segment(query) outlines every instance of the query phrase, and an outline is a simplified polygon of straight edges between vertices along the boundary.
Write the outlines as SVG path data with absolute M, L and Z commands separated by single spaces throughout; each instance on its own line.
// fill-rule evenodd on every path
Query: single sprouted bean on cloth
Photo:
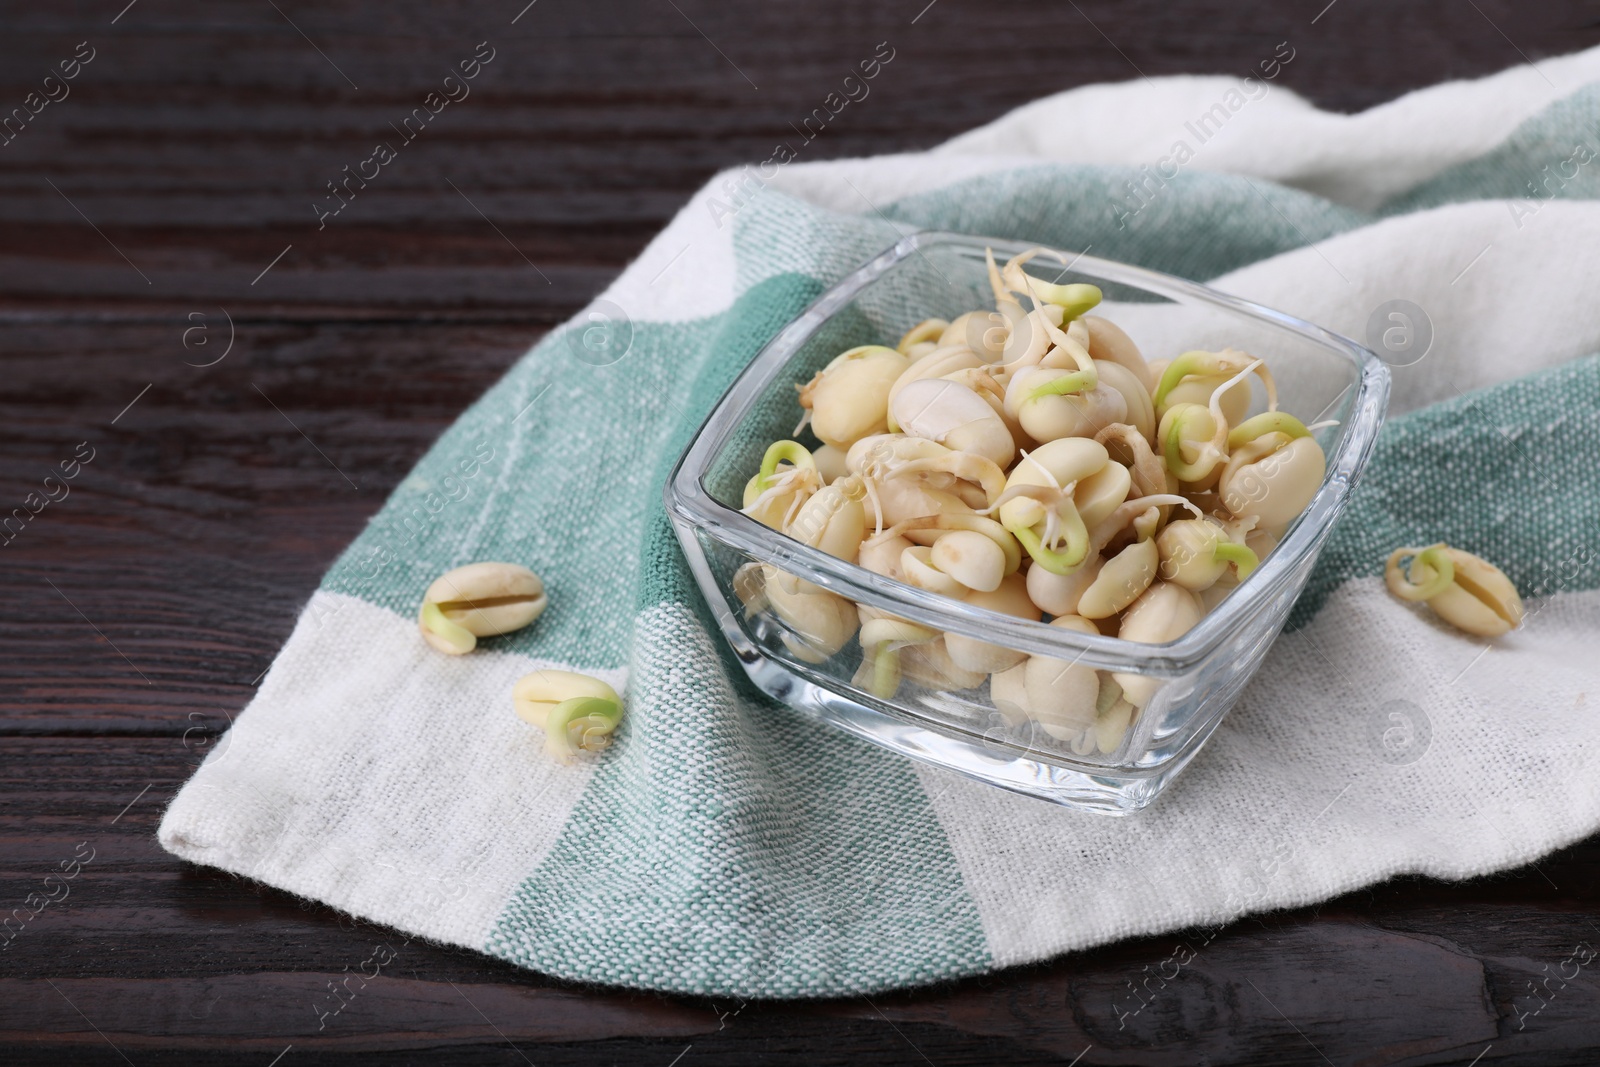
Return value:
M 1401 547 L 1389 555 L 1384 576 L 1389 592 L 1404 600 L 1425 603 L 1443 620 L 1465 632 L 1484 637 L 1499 636 L 1521 625 L 1525 608 L 1514 585 L 1499 568 L 1474 555 L 1441 543 L 1425 547 Z M 1408 558 L 1412 562 L 1402 571 L 1401 563 Z
M 540 578 L 526 567 L 512 563 L 482 562 L 453 569 L 434 581 L 425 593 L 417 621 L 423 637 L 433 648 L 454 656 L 472 652 L 479 638 L 507 633 L 532 624 L 544 611 L 548 603 Z
M 513 704 L 519 718 L 546 732 L 546 751 L 561 762 L 570 762 L 581 752 L 598 752 L 607 747 L 622 715 L 622 701 L 613 688 L 603 681 L 579 673 L 554 669 L 545 669 L 529 674 L 517 682 L 513 691 Z
M 986 257 L 995 308 L 922 320 L 893 345 L 859 345 L 838 355 L 799 389 L 802 422 L 821 444 L 812 448 L 795 439 L 773 442 L 743 491 L 742 509 L 757 521 L 885 577 L 978 607 L 1081 632 L 1158 645 L 1180 637 L 1251 574 L 1318 493 L 1326 459 L 1307 426 L 1279 408 L 1276 383 L 1265 360 L 1236 349 L 1182 351 L 1153 363 L 1111 319 L 1094 314 L 1104 296 L 1094 285 L 1050 283 L 1025 273 L 1024 264 L 1043 255 L 1071 265 L 1061 254 L 1033 248 L 1002 265 Z M 936 690 L 972 690 L 987 683 L 994 708 L 1015 724 L 1029 721 L 1079 754 L 1114 752 L 1162 683 L 1135 673 L 1101 671 L 918 625 L 866 607 L 763 563 L 750 563 L 734 577 L 748 615 L 770 614 L 791 654 L 815 665 L 842 654 L 854 638 L 862 651 L 853 683 L 865 693 L 889 701 L 907 681 Z M 1250 415 L 1258 382 L 1265 409 Z M 1448 599 L 1436 611 L 1467 612 Z

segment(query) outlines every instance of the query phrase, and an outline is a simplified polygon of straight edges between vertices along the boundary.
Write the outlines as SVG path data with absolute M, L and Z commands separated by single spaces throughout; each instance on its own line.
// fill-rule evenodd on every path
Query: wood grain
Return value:
M 836 1001 L 746 1004 L 577 987 L 353 921 L 319 905 L 172 860 L 152 838 L 159 811 L 250 695 L 323 571 L 441 430 L 541 336 L 607 283 L 712 173 L 766 156 L 879 41 L 897 50 L 870 93 L 807 147 L 809 160 L 927 147 L 1049 91 L 1101 80 L 1246 69 L 1285 39 L 1297 50 L 1281 81 L 1325 108 L 1356 110 L 1446 78 L 1473 76 L 1600 42 L 1593 4 L 1350 0 L 1287 4 L 1110 0 L 709 5 L 705 0 L 438 4 L 78 2 L 7 7 L 0 43 L 0 115 L 86 39 L 97 51 L 62 99 L 0 148 L 0 415 L 5 427 L 0 506 L 14 507 L 82 443 L 95 453 L 66 496 L 35 515 L 0 555 L 0 911 L 22 907 L 64 860 L 94 850 L 64 899 L 43 908 L 0 950 L 0 1060 L 6 1063 L 679 1063 L 1401 1064 L 1593 1063 L 1600 1044 L 1600 982 L 1592 965 L 1565 985 L 1550 977 L 1580 944 L 1600 946 L 1600 838 L 1578 844 L 1523 871 L 1456 885 L 1406 878 L 1315 907 L 1247 920 L 1222 931 L 1176 972 L 1169 961 L 1191 932 L 1141 939 L 939 988 Z M 315 209 L 327 188 L 484 40 L 496 50 L 466 99 L 450 106 L 320 230 Z M 381 946 L 395 960 L 326 1019 L 327 989 Z

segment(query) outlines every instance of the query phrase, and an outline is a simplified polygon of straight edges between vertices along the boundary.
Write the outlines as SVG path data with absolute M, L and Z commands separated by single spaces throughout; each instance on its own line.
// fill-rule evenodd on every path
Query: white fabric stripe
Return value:
M 1449 205 L 1392 219 L 1267 259 L 1214 279 L 1211 286 L 1303 318 L 1367 345 L 1368 316 L 1387 300 L 1406 299 L 1424 309 L 1435 334 L 1428 354 L 1410 366 L 1392 366 L 1393 384 L 1389 414 L 1393 416 L 1600 351 L 1600 303 L 1593 299 L 1593 280 L 1600 272 L 1600 203 L 1593 201 L 1551 201 L 1517 227 L 1506 201 L 1484 201 Z M 1143 345 L 1148 359 L 1169 358 L 1181 350 L 1225 345 L 1228 338 L 1182 331 L 1182 317 L 1167 327 L 1164 305 L 1116 305 L 1109 313 Z
M 165 814 L 158 834 L 163 847 L 193 862 L 216 866 L 425 937 L 478 950 L 517 884 L 547 855 L 594 772 L 590 764 L 560 765 L 542 752 L 543 734 L 519 720 L 511 708 L 511 687 L 523 674 L 563 665 L 483 649 L 468 657 L 444 657 L 421 642 L 414 621 L 343 594 L 316 593 L 250 706 Z M 586 669 L 621 691 L 626 671 Z
M 1500 143 L 1524 120 L 1600 76 L 1600 48 L 1539 62 L 1537 71 L 1523 63 L 1488 78 L 1431 86 L 1354 116 L 1323 112 L 1281 87 L 1246 103 L 1203 145 L 1185 126 L 1239 84 L 1232 78 L 1182 76 L 1082 87 L 1038 100 L 926 153 L 795 164 L 779 168 L 767 187 L 841 213 L 872 214 L 876 207 L 973 176 L 1041 163 L 1154 165 L 1182 137 L 1197 151 L 1184 169 L 1246 174 L 1296 186 L 1364 211 L 1457 163 L 1476 157 Z M 741 179 L 738 170 L 725 172 L 701 189 L 604 294 L 635 321 L 684 322 L 724 311 L 734 299 L 733 218 L 712 209 L 712 198 L 736 208 L 724 184 Z
M 1280 638 L 1240 702 L 1184 776 L 1146 812 L 1123 820 L 1076 813 L 919 765 L 919 774 L 975 899 L 996 964 L 1020 963 L 1084 946 L 1321 900 L 1404 872 L 1458 878 L 1519 866 L 1589 834 L 1600 817 L 1600 720 L 1592 649 L 1600 627 L 1600 592 L 1565 593 L 1530 605 L 1531 623 L 1483 654 L 1484 643 L 1444 630 L 1421 610 L 1399 605 L 1376 579 L 1347 583 L 1308 627 Z M 1405 728 L 1381 710 L 1391 700 L 1409 701 L 1426 715 L 1432 735 L 1420 759 L 1406 766 L 1383 760 L 1383 730 Z

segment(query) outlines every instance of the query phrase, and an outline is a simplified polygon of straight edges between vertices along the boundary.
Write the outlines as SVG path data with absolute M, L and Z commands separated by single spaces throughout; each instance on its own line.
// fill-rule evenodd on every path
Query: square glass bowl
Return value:
M 1003 261 L 1031 245 L 924 231 L 905 238 L 830 289 L 770 342 L 730 387 L 682 456 L 665 489 L 665 504 L 695 578 L 734 653 L 756 686 L 789 707 L 889 749 L 1008 789 L 1084 810 L 1120 815 L 1137 811 L 1154 800 L 1204 745 L 1257 667 L 1283 625 L 1373 448 L 1389 395 L 1389 371 L 1370 351 L 1315 325 L 1179 278 L 1083 255 L 1063 265 L 1038 256 L 1025 269 L 1046 282 L 1098 284 L 1106 299 L 1094 312 L 1122 326 L 1149 360 L 1168 359 L 1186 350 L 1237 347 L 1265 360 L 1277 382 L 1281 408 L 1310 423 L 1337 420 L 1314 433 L 1327 458 L 1326 476 L 1310 505 L 1256 570 L 1190 631 L 1167 644 L 1149 645 L 1075 632 L 975 607 L 889 579 L 791 538 L 739 512 L 743 490 L 771 441 L 793 437 L 801 414 L 795 389 L 842 351 L 861 344 L 893 344 L 919 321 L 993 307 L 984 250 Z M 988 683 L 962 690 L 920 684 L 908 669 L 891 698 L 877 696 L 855 681 L 864 653 L 855 638 L 822 662 L 750 586 L 759 563 L 853 601 L 926 627 L 1109 672 L 1145 676 L 1159 685 L 1123 731 L 1096 742 L 1056 740 L 1029 720 L 1016 725 L 991 702 Z

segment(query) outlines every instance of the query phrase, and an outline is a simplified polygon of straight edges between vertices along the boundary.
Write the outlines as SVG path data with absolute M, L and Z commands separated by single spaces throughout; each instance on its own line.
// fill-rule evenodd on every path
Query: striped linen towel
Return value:
M 1180 77 L 1083 88 L 1043 99 L 927 153 L 748 169 L 713 179 L 593 306 L 540 343 L 439 440 L 323 580 L 249 708 L 169 807 L 158 834 L 168 850 L 441 943 L 465 946 L 562 978 L 695 993 L 790 997 L 866 992 L 968 975 L 1106 942 L 1312 902 L 1407 872 L 1457 879 L 1521 865 L 1600 827 L 1600 719 L 1593 652 L 1600 626 L 1600 306 L 1590 290 L 1600 244 L 1600 49 L 1425 90 L 1355 116 L 1322 113 L 1264 78 Z M 921 766 L 812 723 L 757 696 L 723 654 L 661 509 L 662 482 L 695 426 L 760 346 L 832 282 L 914 228 L 947 229 L 1084 250 L 1198 279 L 1367 341 L 1398 299 L 1426 335 L 1398 345 L 1391 424 L 1289 627 L 1208 747 L 1156 806 L 1127 820 L 1076 813 Z M 1444 539 L 1500 562 L 1528 599 L 1528 626 L 1488 647 L 1386 597 L 1380 571 L 1389 548 Z M 523 561 L 544 577 L 551 607 L 535 625 L 454 659 L 428 649 L 413 621 L 422 592 L 439 573 L 477 559 Z M 537 667 L 593 673 L 626 693 L 627 712 L 613 747 L 592 763 L 558 766 L 510 707 L 512 683 Z

